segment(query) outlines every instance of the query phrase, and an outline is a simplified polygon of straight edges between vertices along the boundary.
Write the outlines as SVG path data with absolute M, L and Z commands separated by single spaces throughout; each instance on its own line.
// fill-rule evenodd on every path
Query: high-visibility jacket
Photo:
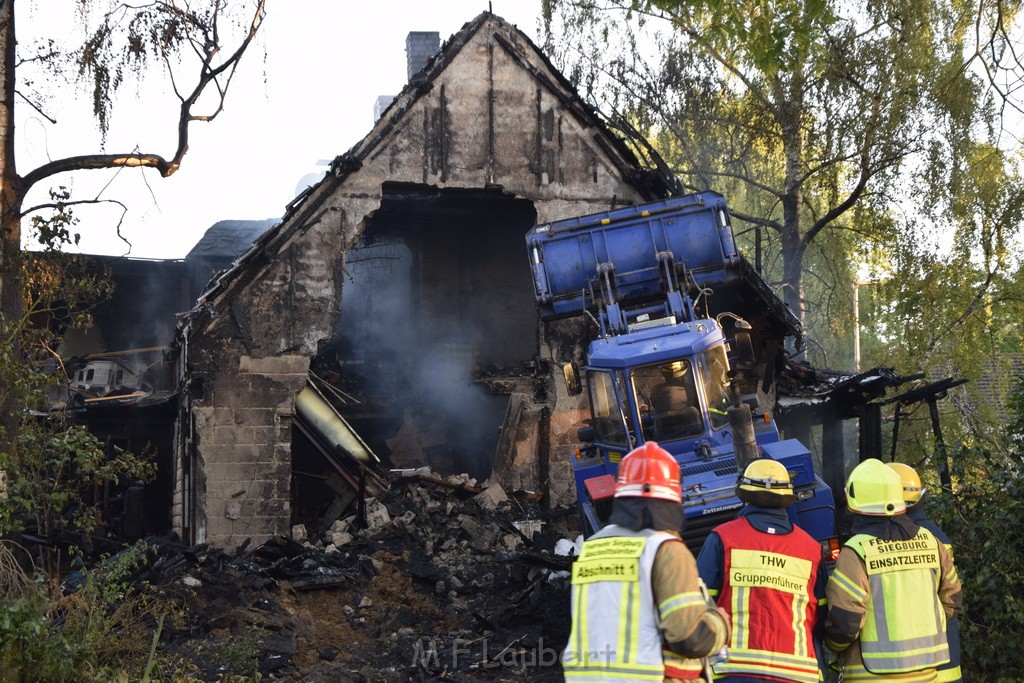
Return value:
M 818 683 L 819 668 L 812 636 L 819 607 L 814 588 L 822 556 L 821 545 L 797 526 L 785 534 L 769 534 L 756 530 L 744 516 L 715 528 L 723 548 L 723 579 L 717 603 L 730 614 L 731 632 L 728 661 L 714 666 L 716 676 L 753 676 L 804 683 Z
M 664 680 L 663 639 L 659 624 L 658 608 L 654 603 L 650 577 L 655 555 L 664 542 L 679 542 L 678 538 L 666 532 L 647 530 L 636 532 L 618 526 L 607 526 L 585 541 L 580 556 L 572 564 L 572 631 L 562 658 L 566 683 L 603 681 L 622 683 L 626 681 L 649 681 L 659 683 Z
M 945 629 L 947 615 L 954 612 L 952 595 L 959 595 L 959 581 L 947 552 L 928 531 L 922 528 L 911 540 L 886 540 L 860 533 L 847 541 L 829 581 L 828 594 L 830 604 L 850 612 L 863 611 L 864 616 L 858 639 L 842 659 L 846 681 L 892 680 L 909 681 L 935 681 L 935 667 L 949 660 Z

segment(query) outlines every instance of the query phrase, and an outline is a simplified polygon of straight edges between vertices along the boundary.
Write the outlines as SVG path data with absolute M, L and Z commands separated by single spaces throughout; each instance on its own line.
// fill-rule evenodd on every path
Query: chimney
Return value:
M 407 37 L 406 46 L 408 79 L 412 79 L 414 75 L 422 71 L 430 58 L 436 54 L 440 46 L 440 32 L 410 32 Z
M 396 96 L 387 95 L 378 96 L 374 106 L 374 122 L 376 122 L 387 108 L 394 100 Z

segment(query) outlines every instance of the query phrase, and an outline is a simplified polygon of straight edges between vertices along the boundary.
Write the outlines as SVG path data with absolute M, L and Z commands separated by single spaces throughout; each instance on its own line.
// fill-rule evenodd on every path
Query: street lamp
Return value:
M 853 283 L 853 305 L 855 329 L 854 330 L 854 368 L 858 373 L 860 369 L 861 354 L 860 335 L 859 293 L 859 287 L 864 285 L 876 283 L 876 280 L 855 280 Z

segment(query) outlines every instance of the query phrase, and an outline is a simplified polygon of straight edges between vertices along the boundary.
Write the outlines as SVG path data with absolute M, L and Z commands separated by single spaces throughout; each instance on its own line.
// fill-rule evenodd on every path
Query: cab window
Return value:
M 587 377 L 594 421 L 594 427 L 599 441 L 608 445 L 628 447 L 628 443 L 624 420 L 616 394 L 616 384 L 619 391 L 618 396 L 625 396 L 623 382 L 619 373 L 614 374 L 604 371 L 589 370 Z
M 696 437 L 704 433 L 704 421 L 700 408 L 692 364 L 686 359 L 677 359 L 672 361 L 635 368 L 632 373 L 633 387 L 636 393 L 636 402 L 639 407 L 645 440 L 665 441 Z
M 707 406 L 712 429 L 717 430 L 727 426 L 729 422 L 727 410 L 731 402 L 730 395 L 729 365 L 724 346 L 718 346 L 707 350 L 701 354 L 698 361 L 704 393 L 704 399 Z

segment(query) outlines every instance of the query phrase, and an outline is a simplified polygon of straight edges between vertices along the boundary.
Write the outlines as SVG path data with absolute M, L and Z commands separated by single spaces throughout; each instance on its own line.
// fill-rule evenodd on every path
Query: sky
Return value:
M 46 201 L 49 186 L 66 185 L 77 199 L 104 198 L 124 203 L 127 213 L 114 203 L 75 208 L 81 240 L 77 252 L 148 258 L 183 258 L 211 225 L 220 220 L 280 218 L 307 176 L 326 170 L 320 163 L 347 151 L 371 130 L 377 96 L 397 94 L 407 82 L 405 42 L 410 31 L 438 31 L 442 42 L 483 11 L 492 10 L 536 40 L 540 0 L 378 0 L 374 3 L 351 0 L 270 0 L 260 42 L 250 47 L 228 94 L 225 110 L 211 123 L 192 124 L 188 152 L 179 171 L 166 179 L 153 170 L 88 171 L 58 176 L 32 189 L 25 207 Z M 101 139 L 90 117 L 88 96 L 60 83 L 52 89 L 59 94 L 43 107 L 44 114 L 58 121 L 54 126 L 21 100 L 17 103 L 17 164 L 22 175 L 49 159 L 100 151 Z M 104 151 L 173 154 L 177 102 L 158 66 L 142 84 L 121 90 Z M 76 39 L 75 24 L 54 28 L 54 18 L 61 15 L 73 20 L 75 12 L 55 13 L 50 0 L 32 0 L 19 5 L 19 44 L 34 34 L 57 36 L 58 43 L 73 44 Z M 126 242 L 117 235 L 118 219 Z

